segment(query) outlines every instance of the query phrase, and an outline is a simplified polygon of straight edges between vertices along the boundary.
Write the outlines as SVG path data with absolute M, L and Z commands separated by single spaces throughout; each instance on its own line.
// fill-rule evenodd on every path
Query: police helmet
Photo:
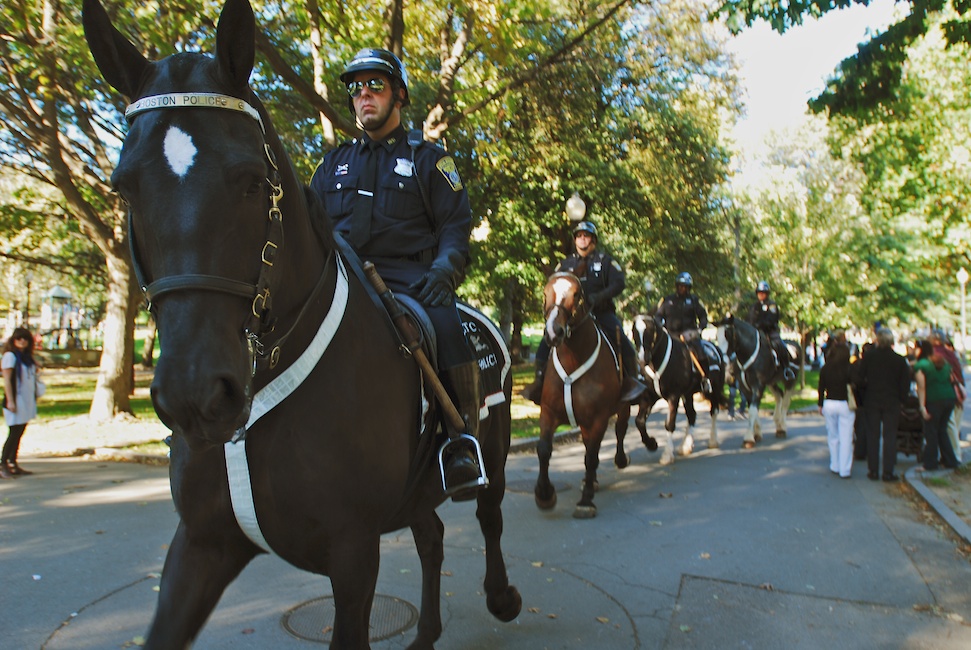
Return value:
M 393 90 L 399 87 L 404 89 L 404 96 L 402 100 L 402 106 L 406 106 L 409 102 L 408 81 L 407 72 L 404 65 L 396 55 L 390 51 L 385 49 L 366 48 L 357 52 L 351 60 L 346 65 L 340 76 L 341 83 L 348 84 L 355 74 L 362 71 L 377 71 L 388 75 L 391 79 Z M 349 105 L 353 112 L 353 102 L 349 97 Z
M 689 287 L 693 286 L 692 276 L 687 272 L 682 272 L 677 276 L 676 280 L 675 285 L 683 285 Z
M 574 230 L 574 237 L 581 232 L 585 232 L 591 235 L 593 238 L 598 239 L 598 234 L 596 226 L 592 223 L 588 221 L 582 221 L 577 224 Z
M 770 293 L 770 288 L 769 283 L 763 280 L 758 283 L 756 290 L 757 293 L 761 292 Z

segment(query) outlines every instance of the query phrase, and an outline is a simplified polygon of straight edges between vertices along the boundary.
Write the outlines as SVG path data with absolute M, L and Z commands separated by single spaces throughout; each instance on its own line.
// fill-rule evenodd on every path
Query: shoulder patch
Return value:
M 611 260 L 611 264 L 615 270 L 620 271 L 622 271 L 622 267 L 620 265 L 616 260 Z
M 463 185 L 455 164 L 453 159 L 449 156 L 445 156 L 436 162 L 436 167 L 442 174 L 448 182 L 453 191 L 459 191 L 463 189 Z

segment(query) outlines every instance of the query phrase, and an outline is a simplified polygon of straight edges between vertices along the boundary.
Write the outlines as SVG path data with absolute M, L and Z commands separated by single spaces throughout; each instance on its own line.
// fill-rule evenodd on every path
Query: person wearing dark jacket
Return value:
M 570 272 L 577 276 L 592 314 L 598 325 L 612 345 L 616 345 L 618 337 L 623 369 L 622 401 L 634 402 L 647 387 L 638 380 L 638 367 L 633 346 L 616 314 L 614 301 L 625 289 L 625 273 L 620 264 L 607 252 L 598 248 L 598 234 L 596 226 L 591 221 L 580 221 L 574 229 L 574 241 L 575 251 L 560 262 L 553 272 Z M 550 348 L 544 337 L 539 343 L 535 356 L 535 381 L 521 391 L 522 396 L 540 405 Z
M 368 48 L 358 51 L 339 76 L 348 94 L 348 105 L 364 132 L 327 153 L 313 174 L 311 184 L 335 229 L 364 261 L 371 261 L 390 289 L 420 301 L 435 328 L 441 381 L 464 420 L 464 432 L 445 419 L 449 440 L 443 447 L 445 492 L 455 500 L 474 498 L 474 490 L 486 484 L 476 443 L 481 402 L 479 366 L 467 342 L 455 302 L 455 290 L 462 280 L 469 258 L 472 217 L 468 194 L 451 155 L 420 137 L 410 138 L 402 123 L 401 109 L 410 102 L 406 69 L 396 55 L 385 49 Z
M 832 473 L 846 479 L 851 477 L 853 454 L 853 426 L 855 419 L 855 412 L 850 409 L 848 402 L 848 386 L 850 382 L 850 353 L 842 333 L 835 335 L 828 347 L 824 365 L 819 373 L 818 394 L 819 412 L 825 419 L 830 457 L 829 468 Z
M 663 298 L 659 303 L 655 313 L 669 333 L 683 341 L 687 346 L 695 367 L 700 376 L 703 390 L 707 393 L 711 393 L 711 383 L 707 375 L 708 360 L 701 341 L 701 331 L 709 324 L 707 311 L 699 297 L 692 292 L 693 283 L 692 276 L 684 271 L 677 276 L 675 283 L 675 292 Z
M 867 442 L 868 478 L 876 481 L 880 476 L 880 444 L 882 435 L 883 447 L 883 468 L 882 477 L 884 481 L 895 481 L 899 479 L 894 472 L 897 454 L 897 432 L 902 404 L 909 392 L 910 382 L 910 368 L 905 358 L 893 350 L 894 334 L 889 328 L 882 327 L 877 330 L 875 345 L 864 354 L 859 365 L 859 383 L 865 387 L 865 400 L 863 406 L 867 423 Z

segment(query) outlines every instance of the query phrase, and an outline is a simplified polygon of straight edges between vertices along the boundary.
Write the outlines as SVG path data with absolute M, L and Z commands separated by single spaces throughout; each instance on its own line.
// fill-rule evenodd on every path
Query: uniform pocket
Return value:
M 327 214 L 332 221 L 338 221 L 342 218 L 351 214 L 354 200 L 357 194 L 359 179 L 357 175 L 345 175 L 326 179 L 323 183 L 323 201 Z
M 420 217 L 424 218 L 425 206 L 415 177 L 387 176 L 380 180 L 380 185 L 377 200 L 378 209 L 390 218 L 396 220 L 407 221 Z

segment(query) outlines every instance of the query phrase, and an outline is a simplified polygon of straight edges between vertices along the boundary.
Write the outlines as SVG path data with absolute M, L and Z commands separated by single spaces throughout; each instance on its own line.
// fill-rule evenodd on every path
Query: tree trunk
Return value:
M 154 367 L 154 353 L 157 330 L 154 318 L 150 313 L 147 325 L 148 331 L 145 338 L 141 363 L 144 369 L 150 369 Z
M 104 342 L 99 374 L 89 413 L 90 418 L 97 422 L 108 420 L 121 413 L 132 413 L 130 397 L 133 386 L 134 333 L 134 319 L 142 298 L 137 289 L 133 287 L 131 268 L 126 257 L 110 254 L 105 256 L 108 269 L 107 304 L 104 325 Z M 125 250 L 117 246 L 114 250 Z

